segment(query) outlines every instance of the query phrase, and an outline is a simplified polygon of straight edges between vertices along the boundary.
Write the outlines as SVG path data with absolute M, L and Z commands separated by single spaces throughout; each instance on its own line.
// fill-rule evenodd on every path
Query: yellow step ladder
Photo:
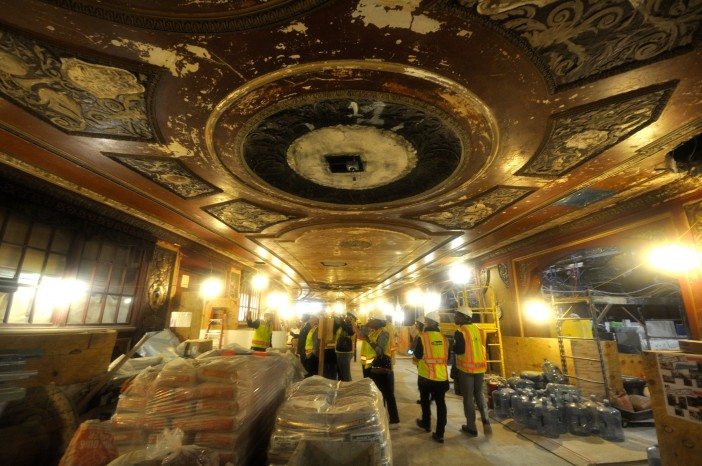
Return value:
M 500 324 L 500 316 L 493 289 L 488 285 L 483 286 L 477 285 L 476 286 L 466 287 L 461 292 L 459 303 L 461 305 L 466 305 L 470 307 L 474 316 L 473 322 L 486 333 L 487 356 L 493 358 L 487 360 L 487 364 L 499 365 L 499 374 L 505 378 L 505 369 L 503 345 Z M 479 315 L 479 320 L 474 317 Z
M 224 332 L 226 328 L 227 316 L 227 309 L 215 307 L 211 309 L 209 321 L 204 336 L 205 339 L 209 339 L 218 340 L 218 344 L 217 348 L 221 349 Z

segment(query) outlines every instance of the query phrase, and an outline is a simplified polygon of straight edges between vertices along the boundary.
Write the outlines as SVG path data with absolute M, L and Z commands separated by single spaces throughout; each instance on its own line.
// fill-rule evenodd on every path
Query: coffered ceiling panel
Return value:
M 102 204 L 250 266 L 269 271 L 302 295 L 330 297 L 341 291 L 348 299 L 379 285 L 406 282 L 455 260 L 492 257 L 543 231 L 562 232 L 606 215 L 615 216 L 701 188 L 666 163 L 666 152 L 702 131 L 702 53 L 698 47 L 702 5 L 698 2 L 606 0 L 335 0 L 198 0 L 0 0 L 0 163 Z

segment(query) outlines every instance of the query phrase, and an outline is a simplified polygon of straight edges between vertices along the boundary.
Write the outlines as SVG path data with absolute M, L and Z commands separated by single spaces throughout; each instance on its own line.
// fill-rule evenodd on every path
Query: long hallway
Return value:
M 508 421 L 502 424 L 491 418 L 492 433 L 485 436 L 479 424 L 479 437 L 471 438 L 460 432 L 460 426 L 465 422 L 462 412 L 462 399 L 451 390 L 446 395 L 448 415 L 444 444 L 439 444 L 431 440 L 430 435 L 415 426 L 415 419 L 420 417 L 420 406 L 415 402 L 418 398 L 416 369 L 408 357 L 398 357 L 395 366 L 395 391 L 401 422 L 399 429 L 391 431 L 394 466 L 442 464 L 442 466 L 459 465 L 536 465 L 603 464 L 605 458 L 628 458 L 627 464 L 647 464 L 643 461 L 632 460 L 637 457 L 645 458 L 645 448 L 655 443 L 655 433 L 651 427 L 626 429 L 627 442 L 619 444 L 604 441 L 598 437 L 577 437 L 565 435 L 557 442 L 524 432 L 528 436 L 533 438 L 555 452 L 550 451 L 517 432 L 514 423 Z M 359 363 L 352 363 L 353 380 L 362 377 Z M 432 405 L 432 431 L 435 426 L 435 405 Z

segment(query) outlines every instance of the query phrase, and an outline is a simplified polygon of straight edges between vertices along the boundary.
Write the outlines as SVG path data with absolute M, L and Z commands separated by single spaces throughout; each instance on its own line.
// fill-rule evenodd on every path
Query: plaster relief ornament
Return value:
M 702 3 L 696 1 L 624 0 L 572 0 L 568 1 L 540 0 L 459 0 L 463 12 L 495 23 L 533 54 L 552 88 L 570 87 L 582 81 L 588 81 L 668 58 L 672 54 L 692 46 L 702 18 Z
M 274 224 L 293 219 L 296 217 L 287 215 L 257 206 L 242 200 L 236 200 L 210 206 L 202 207 L 205 211 L 238 232 L 247 233 L 259 232 L 268 227 Z
M 151 82 L 148 76 L 120 68 L 92 63 L 73 57 L 67 57 L 68 53 L 50 45 L 46 45 L 34 40 L 0 28 L 0 95 L 65 132 L 122 139 L 155 140 L 155 135 L 147 115 L 146 89 Z
M 560 176 L 602 153 L 657 120 L 666 105 L 676 83 L 672 82 L 616 96 L 563 112 L 552 116 L 550 120 L 550 129 L 544 141 L 534 157 L 517 174 L 527 176 L 538 176 L 551 177 Z
M 499 186 L 462 203 L 451 207 L 445 210 L 437 211 L 413 217 L 419 220 L 437 224 L 449 229 L 471 229 L 532 192 L 531 188 Z
M 196 175 L 183 165 L 181 161 L 177 159 L 154 157 L 143 158 L 116 154 L 105 154 L 114 160 L 167 189 L 173 192 L 182 198 L 189 199 L 221 192 L 221 190 Z

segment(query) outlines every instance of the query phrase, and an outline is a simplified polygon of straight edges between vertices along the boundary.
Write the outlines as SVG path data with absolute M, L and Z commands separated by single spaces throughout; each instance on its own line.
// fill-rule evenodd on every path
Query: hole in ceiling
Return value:
M 574 207 L 581 208 L 593 203 L 607 198 L 613 195 L 613 191 L 590 188 L 583 188 L 555 202 L 554 205 Z
M 347 263 L 339 260 L 325 260 L 327 261 L 322 261 L 321 264 L 326 267 L 343 267 L 347 265 Z
M 363 172 L 365 167 L 359 154 L 332 154 L 324 156 L 330 171 L 333 173 L 352 173 Z

